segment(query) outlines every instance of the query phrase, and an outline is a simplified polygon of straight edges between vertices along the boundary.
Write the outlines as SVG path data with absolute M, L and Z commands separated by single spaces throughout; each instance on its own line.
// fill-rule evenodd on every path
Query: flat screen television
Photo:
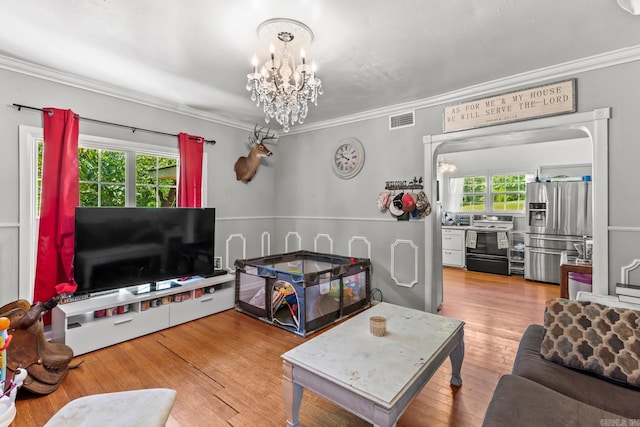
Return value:
M 77 207 L 75 213 L 74 276 L 77 286 L 76 295 L 91 294 L 120 288 L 151 284 L 167 280 L 198 275 L 208 276 L 214 273 L 215 208 L 179 208 Z

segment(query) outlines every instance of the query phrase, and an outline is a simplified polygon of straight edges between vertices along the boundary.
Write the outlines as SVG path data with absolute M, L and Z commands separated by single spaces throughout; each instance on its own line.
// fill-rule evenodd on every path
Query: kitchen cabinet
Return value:
M 442 261 L 443 265 L 462 268 L 465 266 L 465 229 L 458 227 L 442 227 Z

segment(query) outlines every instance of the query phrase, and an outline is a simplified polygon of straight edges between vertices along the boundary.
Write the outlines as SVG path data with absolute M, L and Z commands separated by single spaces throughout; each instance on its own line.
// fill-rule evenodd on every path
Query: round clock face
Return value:
M 335 174 L 339 177 L 344 179 L 348 179 L 352 178 L 358 174 L 362 168 L 364 164 L 365 155 L 363 146 L 356 138 L 345 138 L 339 142 L 334 150 L 332 157 L 332 167 Z

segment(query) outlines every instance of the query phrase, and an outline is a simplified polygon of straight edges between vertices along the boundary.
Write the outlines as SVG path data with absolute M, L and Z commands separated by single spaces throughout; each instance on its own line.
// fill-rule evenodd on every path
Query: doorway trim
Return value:
M 425 223 L 425 311 L 436 312 L 443 301 L 441 230 L 441 208 L 436 196 L 438 192 L 437 184 L 437 159 L 439 154 L 510 145 L 520 145 L 539 142 L 558 141 L 589 137 L 592 142 L 593 200 L 602 202 L 593 204 L 593 293 L 601 295 L 609 295 L 608 200 L 608 128 L 611 111 L 610 106 L 587 112 L 564 115 L 437 135 L 427 135 L 423 137 L 425 164 L 425 187 L 431 189 L 431 199 L 436 207 Z

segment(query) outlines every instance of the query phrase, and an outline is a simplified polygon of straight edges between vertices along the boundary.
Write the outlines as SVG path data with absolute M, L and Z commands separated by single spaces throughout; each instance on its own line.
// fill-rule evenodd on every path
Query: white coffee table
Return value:
M 420 391 L 446 358 L 450 357 L 452 368 L 451 384 L 459 388 L 462 384 L 460 373 L 464 352 L 463 330 L 464 322 L 449 318 L 387 303 L 380 303 L 335 327 L 311 339 L 283 354 L 283 381 L 282 390 L 288 426 L 299 426 L 299 410 L 304 388 L 324 397 L 377 426 L 393 426 L 411 401 Z M 383 316 L 387 318 L 387 335 L 381 338 L 369 334 L 369 320 L 370 316 Z

